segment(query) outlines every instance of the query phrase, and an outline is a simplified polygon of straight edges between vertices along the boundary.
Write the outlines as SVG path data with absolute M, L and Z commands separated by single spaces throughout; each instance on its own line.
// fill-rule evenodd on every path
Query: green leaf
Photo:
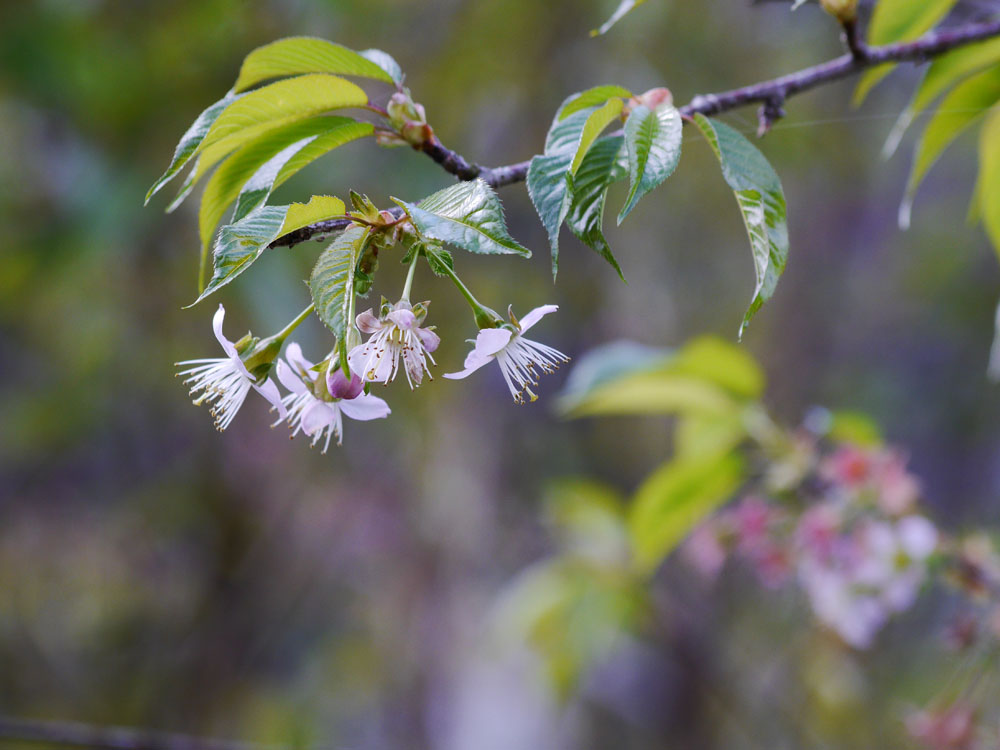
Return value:
M 868 44 L 879 45 L 912 40 L 917 38 L 935 26 L 952 8 L 958 0 L 878 0 L 868 27 Z M 854 105 L 859 106 L 874 87 L 893 70 L 895 64 L 884 64 L 871 69 L 863 75 L 855 91 L 854 98 Z
M 530 163 L 527 178 L 527 186 L 530 198 L 546 230 L 550 242 L 553 277 L 558 273 L 559 231 L 569 211 L 572 199 L 569 188 L 569 177 L 570 167 L 592 108 L 588 108 L 554 120 L 547 136 L 544 154 L 535 156 Z M 572 101 L 572 96 L 565 100 L 563 107 Z
M 454 270 L 454 262 L 451 253 L 438 243 L 429 242 L 424 244 L 422 250 L 430 268 L 435 275 L 445 277 L 452 276 L 449 272 Z
M 339 341 L 345 339 L 347 329 L 350 324 L 349 313 L 357 262 L 368 231 L 365 227 L 352 226 L 336 237 L 320 255 L 310 276 L 309 285 L 316 312 L 321 321 L 332 331 Z
M 645 573 L 651 573 L 697 524 L 732 496 L 744 480 L 745 470 L 743 461 L 738 454 L 729 454 L 676 458 L 659 468 L 638 489 L 629 514 L 628 523 L 635 563 L 638 569 Z
M 380 66 L 355 51 L 320 38 L 302 36 L 281 39 L 257 48 L 248 54 L 244 60 L 233 91 L 241 92 L 267 79 L 310 73 L 342 74 L 370 78 L 394 84 L 394 79 Z
M 226 108 L 240 97 L 231 91 L 222 99 L 213 104 L 201 113 L 195 121 L 184 134 L 177 146 L 172 160 L 166 171 L 150 188 L 145 197 L 146 205 L 153 195 L 157 192 L 179 172 L 200 147 L 207 134 L 216 121 Z
M 592 144 L 611 122 L 618 118 L 624 106 L 623 100 L 619 98 L 611 98 L 604 105 L 592 111 L 588 116 L 570 166 L 570 174 L 575 175 Z
M 623 273 L 602 231 L 603 217 L 607 193 L 610 185 L 624 176 L 618 164 L 618 156 L 623 143 L 623 136 L 609 136 L 599 140 L 588 152 L 575 176 L 571 180 L 572 203 L 566 219 L 568 227 L 579 239 L 601 255 L 616 271 L 621 279 L 625 280 Z
M 232 221 L 241 219 L 266 200 L 270 192 L 312 161 L 342 144 L 373 133 L 374 127 L 367 123 L 359 123 L 348 118 L 332 116 L 323 116 L 294 123 L 267 133 L 242 147 L 224 162 L 207 183 L 202 199 L 199 215 L 199 227 L 203 246 L 209 246 L 216 227 L 228 206 L 239 199 Z
M 882 154 L 887 158 L 894 153 L 907 129 L 914 119 L 926 110 L 938 96 L 955 84 L 970 75 L 1000 62 L 1000 39 L 992 39 L 953 50 L 935 59 L 929 66 L 920 84 L 907 108 L 902 112 L 887 140 Z
M 530 258 L 531 252 L 511 238 L 505 224 L 500 199 L 489 185 L 481 179 L 457 183 L 426 198 L 416 205 L 397 201 L 406 210 L 419 232 L 429 238 L 449 243 L 473 253 L 486 254 L 516 254 Z
M 233 219 L 238 220 L 265 202 L 273 191 L 300 170 L 316 159 L 346 143 L 374 133 L 374 126 L 370 123 L 357 122 L 346 118 L 336 118 L 342 122 L 315 136 L 306 138 L 284 149 L 261 166 L 246 183 L 237 199 Z
M 215 145 L 226 148 L 229 152 L 260 135 L 264 132 L 297 120 L 338 109 L 364 106 L 369 101 L 366 94 L 358 85 L 329 74 L 309 74 L 273 83 L 248 93 L 231 103 L 214 122 L 198 147 L 198 152 Z
M 330 196 L 314 196 L 307 204 L 297 203 L 281 206 L 263 206 L 237 222 L 223 227 L 216 240 L 213 252 L 214 273 L 211 280 L 194 304 L 200 301 L 230 282 L 249 267 L 267 248 L 270 243 L 282 236 L 313 223 L 345 215 L 346 207 L 340 199 Z
M 379 49 L 369 49 L 359 52 L 361 56 L 377 65 L 388 75 L 391 80 L 398 87 L 402 85 L 405 77 L 398 62 L 389 54 Z
M 597 29 L 591 30 L 590 36 L 596 36 L 605 34 L 620 20 L 628 13 L 637 7 L 643 4 L 647 0 L 622 0 L 609 19 Z
M 630 192 L 625 204 L 618 216 L 619 226 L 642 197 L 667 179 L 675 170 L 681 155 L 682 123 L 678 110 L 671 106 L 660 108 L 654 111 L 644 106 L 638 106 L 630 114 L 624 128 L 630 175 Z
M 562 120 L 578 111 L 605 104 L 611 98 L 629 98 L 633 96 L 632 91 L 616 85 L 602 85 L 574 94 L 567 98 L 557 113 L 557 120 Z
M 569 212 L 571 200 L 567 178 L 573 155 L 564 153 L 550 156 L 536 155 L 531 160 L 527 176 L 527 186 L 529 195 L 546 231 L 550 242 L 552 272 L 555 279 L 558 269 L 559 241 L 559 231 Z
M 909 226 L 912 204 L 917 190 L 924 177 L 943 152 L 962 131 L 982 116 L 1000 100 L 1000 68 L 992 68 L 967 79 L 957 86 L 943 99 L 939 108 L 929 121 L 918 142 L 906 191 L 900 210 L 900 225 L 905 228 Z
M 1000 111 L 994 111 L 984 124 L 980 136 L 978 191 L 977 193 L 981 216 L 988 235 L 993 243 L 996 253 L 1000 258 Z
M 723 123 L 695 114 L 695 123 L 709 142 L 720 161 L 725 180 L 734 191 L 750 240 L 756 276 L 756 282 L 753 296 L 739 332 L 740 337 L 750 320 L 762 304 L 770 298 L 785 267 L 789 248 L 786 218 L 786 202 L 779 177 L 761 152 L 742 135 Z

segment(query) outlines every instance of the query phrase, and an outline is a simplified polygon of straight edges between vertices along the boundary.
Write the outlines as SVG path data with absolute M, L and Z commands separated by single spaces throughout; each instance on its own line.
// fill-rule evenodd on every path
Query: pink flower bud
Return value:
M 363 391 L 363 382 L 357 374 L 353 373 L 349 382 L 340 368 L 327 374 L 327 387 L 329 392 L 334 398 L 348 400 L 352 400 L 358 397 Z

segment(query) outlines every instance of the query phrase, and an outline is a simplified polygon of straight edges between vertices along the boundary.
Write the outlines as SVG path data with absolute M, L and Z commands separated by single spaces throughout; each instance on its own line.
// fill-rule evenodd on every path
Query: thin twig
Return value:
M 959 47 L 1000 36 L 1000 20 L 973 23 L 932 32 L 913 41 L 874 47 L 865 46 L 857 37 L 855 29 L 844 29 L 849 52 L 841 57 L 771 80 L 720 93 L 695 96 L 689 103 L 678 109 L 686 120 L 696 114 L 715 115 L 755 103 L 764 105 L 760 114 L 761 133 L 766 132 L 774 121 L 784 115 L 781 106 L 789 97 L 883 64 L 906 62 L 921 63 Z M 494 188 L 525 181 L 530 160 L 500 167 L 485 167 L 470 162 L 434 138 L 420 148 L 446 171 L 462 180 L 482 179 Z M 333 220 L 310 225 L 277 240 L 271 246 L 288 246 L 344 229 L 348 224 L 348 220 Z
M 74 722 L 30 720 L 0 716 L 0 739 L 36 743 L 108 750 L 282 750 L 279 746 L 197 737 L 179 734 L 155 732 L 117 727 L 103 727 Z

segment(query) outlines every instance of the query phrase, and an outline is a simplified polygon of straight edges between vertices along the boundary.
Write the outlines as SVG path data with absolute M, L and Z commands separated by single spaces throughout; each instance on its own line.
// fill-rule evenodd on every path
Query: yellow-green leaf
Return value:
M 265 80 L 273 78 L 310 73 L 322 73 L 358 76 L 394 83 L 393 78 L 381 67 L 353 50 L 320 38 L 302 36 L 281 39 L 258 48 L 248 54 L 241 67 L 234 91 L 243 91 Z
M 604 105 L 593 111 L 588 117 L 581 134 L 580 140 L 570 166 L 570 172 L 574 176 L 592 144 L 611 122 L 618 118 L 625 104 L 621 98 L 611 98 L 606 101 Z
M 360 87 L 344 79 L 329 74 L 307 74 L 268 85 L 248 93 L 230 104 L 214 122 L 197 150 L 203 151 L 213 145 L 226 143 L 230 151 L 258 136 L 264 131 L 286 124 L 293 120 L 305 118 L 338 109 L 364 106 L 368 101 L 367 95 Z

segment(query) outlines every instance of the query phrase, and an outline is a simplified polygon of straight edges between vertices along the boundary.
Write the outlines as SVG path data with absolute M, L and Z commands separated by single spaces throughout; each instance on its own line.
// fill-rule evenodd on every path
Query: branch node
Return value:
M 786 113 L 783 107 L 784 101 L 784 95 L 778 94 L 765 100 L 758 112 L 758 117 L 759 125 L 757 133 L 757 137 L 762 137 L 769 132 L 774 122 L 784 117 Z
M 853 59 L 857 62 L 863 62 L 867 60 L 867 47 L 861 39 L 859 35 L 858 28 L 856 19 L 842 22 L 843 34 L 843 40 Z

